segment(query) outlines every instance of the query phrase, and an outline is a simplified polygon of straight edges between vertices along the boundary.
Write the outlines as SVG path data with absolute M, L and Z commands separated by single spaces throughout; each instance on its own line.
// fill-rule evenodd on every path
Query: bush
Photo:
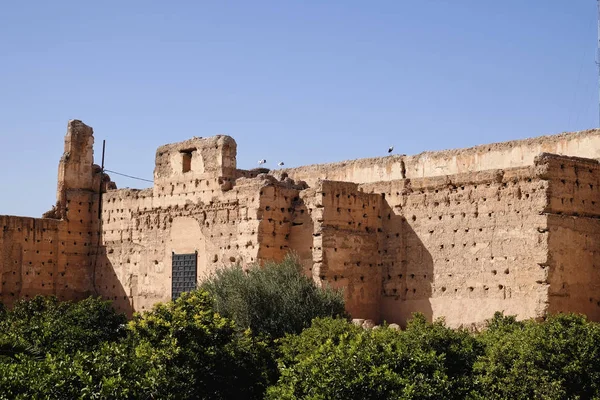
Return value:
M 22 300 L 17 302 L 12 310 L 6 310 L 0 313 L 0 343 L 11 343 L 16 346 L 32 347 L 43 353 L 49 352 L 54 353 L 62 351 L 69 353 L 91 350 L 106 341 L 115 341 L 125 336 L 124 327 L 127 321 L 124 315 L 116 313 L 109 302 L 96 298 L 90 298 L 77 302 L 61 302 L 55 297 L 47 297 L 37 296 L 30 300 Z
M 37 299 L 31 304 L 21 304 L 16 314 L 32 316 L 27 324 L 26 318 L 14 319 L 22 322 L 19 329 L 35 342 L 53 349 L 41 360 L 20 351 L 10 357 L 0 357 L 0 399 L 64 399 L 77 398 L 122 399 L 156 398 L 165 399 L 262 399 L 268 383 L 268 373 L 273 370 L 270 351 L 265 343 L 236 328 L 233 322 L 216 314 L 212 308 L 212 299 L 206 292 L 197 291 L 184 294 L 174 302 L 156 305 L 150 312 L 136 315 L 115 341 L 113 336 L 101 334 L 104 330 L 102 322 L 109 323 L 113 318 L 108 314 L 96 321 L 100 334 L 94 336 L 81 334 L 89 328 L 88 323 L 78 318 L 64 318 L 76 324 L 72 327 L 63 321 L 62 326 L 67 330 L 60 335 L 48 320 L 54 317 L 59 318 L 53 299 Z M 63 344 L 54 348 L 46 343 L 47 338 L 58 338 L 60 342 L 74 337 L 82 346 L 79 351 Z M 76 307 L 80 311 L 89 306 L 85 302 Z
M 281 340 L 281 357 L 279 361 L 280 378 L 277 384 L 268 390 L 268 399 L 381 399 L 385 398 L 412 399 L 463 399 L 472 388 L 471 375 L 472 365 L 480 348 L 474 339 L 465 332 L 456 332 L 444 327 L 443 323 L 427 324 L 422 316 L 418 316 L 404 333 L 386 327 L 370 330 L 359 328 L 343 320 L 327 319 L 316 319 L 311 327 L 297 336 L 288 336 Z
M 265 343 L 252 337 L 249 331 L 241 332 L 231 320 L 225 318 L 214 312 L 212 298 L 205 290 L 182 294 L 176 301 L 157 305 L 149 312 L 134 317 L 129 326 L 131 333 L 130 339 L 137 347 L 164 353 L 161 365 L 163 382 L 158 386 L 155 397 L 165 399 L 262 399 L 267 385 L 270 368 L 270 354 Z
M 237 325 L 244 329 L 250 328 L 253 334 L 265 334 L 273 338 L 283 337 L 287 333 L 299 333 L 310 325 L 313 319 L 319 317 L 347 317 L 342 293 L 331 289 L 317 287 L 312 280 L 304 275 L 299 264 L 295 258 L 289 256 L 281 263 L 266 263 L 263 267 L 253 266 L 246 273 L 239 265 L 229 268 L 220 269 L 200 286 L 214 296 L 216 310 L 221 314 L 236 321 Z
M 166 376 L 160 368 L 160 363 L 152 362 L 161 354 L 157 352 L 141 352 L 121 343 L 104 343 L 104 344 L 94 351 L 69 354 L 62 352 L 47 355 L 45 359 L 38 361 L 18 355 L 15 361 L 0 363 L 0 399 L 74 399 L 78 398 L 123 399 L 151 398 Z
M 512 317 L 504 317 L 498 312 L 490 322 L 488 329 L 477 338 L 485 347 L 485 353 L 474 366 L 480 386 L 481 399 L 587 399 L 600 398 L 600 324 L 588 322 L 584 316 L 571 314 L 550 316 L 543 324 L 533 321 L 518 322 Z

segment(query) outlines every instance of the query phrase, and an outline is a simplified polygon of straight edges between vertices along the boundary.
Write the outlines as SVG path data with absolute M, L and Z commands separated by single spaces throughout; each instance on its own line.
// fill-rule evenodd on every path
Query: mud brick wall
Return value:
M 258 258 L 262 260 L 281 261 L 289 253 L 294 249 L 290 245 L 295 208 L 294 207 L 299 201 L 299 191 L 295 189 L 281 186 L 272 185 L 262 187 L 259 191 L 260 204 L 257 217 L 260 221 L 257 239 L 259 246 Z M 303 244 L 298 244 L 301 248 Z
M 261 226 L 259 214 L 261 182 L 247 182 L 247 186 L 241 185 L 221 196 L 219 201 L 208 203 L 175 202 L 172 198 L 157 203 L 170 205 L 155 205 L 151 190 L 138 191 L 124 190 L 108 191 L 104 202 L 102 255 L 97 274 L 98 290 L 104 296 L 113 300 L 119 309 L 129 313 L 135 310 L 143 311 L 150 308 L 155 302 L 171 300 L 172 253 L 198 253 L 198 282 L 217 268 L 238 263 L 245 265 L 257 262 L 260 244 L 258 239 Z
M 265 169 L 239 170 L 236 165 L 236 142 L 228 136 L 196 138 L 158 148 L 152 189 L 118 189 L 93 161 L 93 129 L 75 119 L 68 123 L 63 154 L 59 162 L 56 206 L 40 219 L 0 215 L 0 268 L 2 275 L 0 298 L 6 304 L 38 294 L 52 294 L 66 300 L 77 300 L 95 293 L 113 301 L 117 309 L 128 314 L 149 309 L 153 304 L 171 299 L 173 254 L 198 253 L 197 283 L 219 267 L 279 261 L 291 252 L 297 255 L 306 274 L 318 284 L 344 288 L 348 311 L 355 317 L 404 324 L 417 310 L 432 320 L 443 316 L 450 326 L 480 326 L 498 310 L 524 318 L 544 318 L 548 313 L 573 311 L 587 314 L 592 320 L 600 320 L 600 168 L 600 131 L 596 130 L 409 156 L 399 155 L 274 171 Z
M 128 314 L 149 309 L 156 302 L 170 300 L 172 291 L 172 254 L 197 253 L 197 279 L 198 283 L 218 268 L 238 263 L 244 266 L 269 260 L 281 260 L 291 250 L 288 243 L 291 225 L 292 203 L 299 195 L 290 181 L 279 180 L 265 174 L 256 174 L 253 178 L 235 177 L 238 173 L 235 167 L 235 143 L 231 138 L 221 136 L 207 139 L 195 138 L 185 142 L 163 146 L 157 150 L 154 187 L 146 190 L 110 190 L 103 196 L 102 241 L 96 266 L 97 292 L 113 301 L 118 309 Z
M 37 295 L 54 295 L 63 300 L 76 300 L 84 298 L 94 293 L 93 267 L 91 257 L 98 242 L 98 193 L 101 185 L 101 175 L 99 169 L 93 165 L 93 130 L 78 120 L 72 120 L 68 122 L 64 143 L 64 152 L 60 160 L 58 169 L 57 204 L 46 218 L 38 219 L 22 217 L 0 216 L 0 228 L 2 232 L 0 239 L 0 265 L 2 272 L 1 301 L 10 307 L 18 298 L 27 298 Z
M 62 269 L 58 264 L 59 242 L 59 226 L 62 222 L 55 220 L 46 220 L 22 217 L 0 216 L 0 268 L 2 275 L 2 284 L 0 288 L 1 302 L 9 306 L 19 299 L 32 297 L 38 294 L 54 295 L 67 284 Z
M 544 312 L 547 293 L 537 282 L 544 279 L 544 270 L 539 266 L 547 261 L 546 233 L 540 233 L 546 226 L 546 218 L 538 212 L 545 208 L 547 182 L 536 177 L 534 168 L 504 170 L 497 170 L 443 177 L 387 182 L 360 186 L 366 191 L 384 194 L 387 208 L 383 216 L 385 239 L 383 253 L 383 293 L 382 318 L 389 321 L 405 322 L 413 312 L 421 312 L 432 319 L 444 317 L 451 326 L 479 324 L 498 310 L 524 318 L 540 316 Z
M 316 188 L 313 208 L 311 212 L 314 226 L 313 241 L 313 268 L 312 273 L 315 278 L 336 288 L 343 287 L 347 310 L 356 318 L 379 320 L 380 314 L 381 282 L 381 267 L 379 249 L 379 237 L 382 233 L 382 222 L 380 213 L 382 202 L 381 196 L 359 192 L 357 184 L 342 182 L 320 181 Z
M 0 216 L 0 268 L 2 275 L 2 284 L 0 290 L 0 300 L 6 305 L 11 306 L 17 299 L 30 298 L 36 295 L 54 295 L 63 300 L 80 300 L 94 293 L 91 255 L 95 253 L 94 246 L 97 236 L 92 227 L 90 210 L 97 204 L 90 193 L 78 193 L 70 192 L 65 203 L 67 205 L 65 219 L 61 220 L 51 219 L 37 219 L 24 217 Z
M 430 152 L 424 152 L 413 156 L 395 155 L 384 157 L 362 159 L 326 164 L 310 165 L 271 172 L 275 175 L 283 173 L 296 180 L 304 180 L 312 187 L 319 179 L 360 183 L 370 183 L 408 178 L 409 179 L 450 175 L 496 169 L 502 169 L 529 166 L 533 165 L 535 156 L 543 152 L 596 159 L 600 157 L 600 130 L 590 130 L 581 132 L 565 133 L 559 135 L 543 136 L 529 139 L 482 145 L 469 148 Z M 396 145 L 396 151 L 401 152 L 401 146 Z M 382 153 L 386 151 L 384 146 Z
M 536 160 L 541 172 L 549 181 L 549 203 L 544 212 L 548 215 L 549 253 L 548 263 L 545 267 L 549 273 L 545 282 L 549 291 L 549 312 L 575 312 L 584 313 L 593 320 L 600 321 L 600 166 L 597 161 L 593 160 L 542 154 Z

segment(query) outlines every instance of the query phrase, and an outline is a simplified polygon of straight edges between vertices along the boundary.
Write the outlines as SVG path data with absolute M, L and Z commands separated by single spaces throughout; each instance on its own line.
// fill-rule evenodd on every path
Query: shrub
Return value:
M 131 346 L 124 342 L 106 342 L 93 351 L 70 354 L 61 351 L 55 354 L 48 354 L 45 359 L 38 361 L 19 355 L 16 360 L 0 363 L 0 399 L 74 399 L 78 398 L 91 399 L 116 399 L 165 398 L 180 398 L 175 394 L 157 397 L 163 387 L 170 382 L 165 366 L 171 355 L 163 349 L 156 349 L 146 345 Z
M 206 292 L 197 291 L 184 294 L 174 302 L 158 304 L 149 312 L 136 315 L 125 329 L 126 334 L 117 341 L 103 341 L 101 335 L 84 341 L 81 351 L 73 351 L 67 346 L 59 346 L 40 361 L 24 353 L 0 359 L 0 399 L 27 399 L 34 398 L 61 399 L 78 398 L 123 399 L 155 398 L 166 399 L 262 399 L 267 385 L 270 357 L 266 344 L 237 329 L 233 322 L 216 314 L 212 308 L 212 299 Z M 55 315 L 55 307 L 39 306 L 45 303 L 38 298 L 28 309 L 23 303 L 18 311 L 30 310 L 23 315 L 36 315 L 30 321 L 34 326 L 23 322 L 22 331 L 32 333 L 24 327 L 33 329 L 39 320 L 47 324 L 47 319 Z M 78 337 L 81 326 L 70 327 L 75 334 L 65 332 L 60 338 Z M 38 330 L 30 336 L 41 342 Z M 46 329 L 50 336 L 57 337 L 53 329 Z M 84 321 L 75 318 L 78 325 L 87 326 Z M 85 302 L 78 309 L 86 309 Z M 105 315 L 107 323 L 112 318 Z
M 246 273 L 239 265 L 218 270 L 200 286 L 215 297 L 215 308 L 221 314 L 234 320 L 243 329 L 250 328 L 253 334 L 266 334 L 273 338 L 283 337 L 287 333 L 299 333 L 305 328 L 309 327 L 313 319 L 319 317 L 346 317 L 342 293 L 328 288 L 320 288 L 309 278 L 302 273 L 300 265 L 294 257 L 288 256 L 280 263 L 266 263 L 263 267 L 253 266 Z
M 474 366 L 480 386 L 481 398 L 492 399 L 587 399 L 600 398 L 600 324 L 588 322 L 584 316 L 571 314 L 567 315 L 561 314 L 549 317 L 545 322 L 540 323 L 533 321 L 518 322 L 512 317 L 504 317 L 498 312 L 489 323 L 489 327 L 478 338 L 485 346 L 485 353 Z
M 157 398 L 172 399 L 231 399 L 235 398 L 258 399 L 263 397 L 268 381 L 270 354 L 265 343 L 252 337 L 249 331 L 240 332 L 232 321 L 214 312 L 212 298 L 205 290 L 182 294 L 176 301 L 157 305 L 149 312 L 134 317 L 129 326 L 131 333 L 130 339 L 138 348 L 142 347 L 147 351 L 158 351 L 164 354 L 161 365 L 163 382 L 159 385 L 155 394 Z
M 0 313 L 0 343 L 11 343 L 17 346 L 32 347 L 44 353 L 64 351 L 70 353 L 94 349 L 103 342 L 117 340 L 125 335 L 124 327 L 126 323 L 126 319 L 124 315 L 116 313 L 109 302 L 96 298 L 90 298 L 77 302 L 61 302 L 55 297 L 47 297 L 37 296 L 30 300 L 21 300 L 16 303 L 13 309 Z
M 418 316 L 405 333 L 385 327 L 369 330 L 359 328 L 343 320 L 327 319 L 316 319 L 312 326 L 297 336 L 287 336 L 281 340 L 281 357 L 279 361 L 280 378 L 276 385 L 269 388 L 267 398 L 272 399 L 378 399 L 387 398 L 410 399 L 462 399 L 471 389 L 471 368 L 478 351 L 477 342 L 465 332 L 455 332 L 445 327 L 442 322 L 427 324 L 422 316 Z

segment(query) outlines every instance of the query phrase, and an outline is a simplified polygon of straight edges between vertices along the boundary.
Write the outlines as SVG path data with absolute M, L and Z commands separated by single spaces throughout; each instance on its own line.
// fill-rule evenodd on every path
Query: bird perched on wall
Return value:
M 258 164 L 261 165 L 265 164 L 267 161 L 266 159 L 262 159 L 258 161 Z
M 282 161 L 281 160 L 278 164 L 278 166 L 284 166 L 284 162 Z
M 391 154 L 393 152 L 394 148 L 394 146 L 390 146 L 388 149 L 388 154 Z

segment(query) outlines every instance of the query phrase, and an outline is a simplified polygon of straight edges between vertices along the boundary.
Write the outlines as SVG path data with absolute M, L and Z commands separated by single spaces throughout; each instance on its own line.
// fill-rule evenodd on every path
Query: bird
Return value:
M 266 163 L 267 161 L 266 159 L 262 159 L 258 161 L 258 164 L 261 165 Z
M 284 162 L 282 161 L 281 160 L 278 164 L 278 166 L 284 166 Z
M 388 154 L 391 154 L 394 149 L 394 146 L 390 146 L 388 150 Z

